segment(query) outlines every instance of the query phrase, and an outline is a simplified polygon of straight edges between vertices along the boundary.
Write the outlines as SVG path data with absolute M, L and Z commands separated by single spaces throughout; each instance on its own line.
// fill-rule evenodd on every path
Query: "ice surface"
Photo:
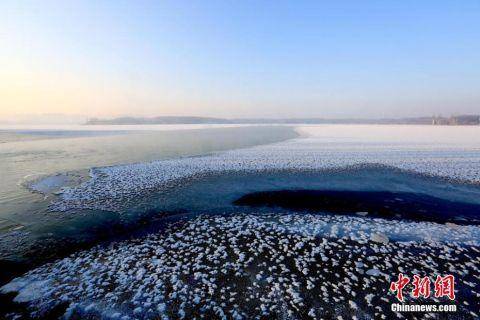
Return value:
M 472 313 L 479 305 L 478 278 L 480 267 L 479 227 L 459 226 L 454 230 L 444 225 L 421 222 L 403 222 L 357 217 L 276 213 L 272 214 L 239 214 L 220 216 L 200 216 L 193 220 L 174 224 L 167 231 L 76 253 L 67 258 L 37 268 L 1 288 L 2 292 L 17 292 L 16 301 L 27 302 L 33 316 L 41 317 L 61 303 L 67 303 L 65 317 L 116 318 L 120 317 L 141 318 L 192 317 L 201 314 L 208 318 L 223 315 L 234 318 L 279 317 L 284 313 L 293 319 L 321 314 L 328 318 L 362 316 L 374 318 L 390 313 L 390 304 L 393 298 L 386 293 L 391 279 L 401 270 L 428 275 L 452 273 L 463 280 L 457 285 L 473 284 L 468 291 L 471 297 L 461 296 L 472 304 L 458 305 L 460 314 Z M 385 229 L 391 234 L 420 233 L 421 241 L 378 243 L 370 241 L 371 234 Z M 428 232 L 435 235 L 452 231 L 454 240 L 441 242 L 427 238 Z
M 298 128 L 304 137 L 279 143 L 218 153 L 207 156 L 176 159 L 90 169 L 92 179 L 74 188 L 66 188 L 59 201 L 52 204 L 52 209 L 63 211 L 74 209 L 100 209 L 120 212 L 132 199 L 150 192 L 161 190 L 186 179 L 213 173 L 237 171 L 242 172 L 277 170 L 314 170 L 337 169 L 368 164 L 393 167 L 421 174 L 480 184 L 480 128 L 459 127 L 413 126 L 316 126 Z

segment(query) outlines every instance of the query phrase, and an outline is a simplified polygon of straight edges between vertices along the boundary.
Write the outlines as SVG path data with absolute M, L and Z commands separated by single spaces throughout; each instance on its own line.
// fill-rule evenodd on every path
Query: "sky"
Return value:
M 60 114 L 95 117 L 184 115 L 228 117 L 314 117 L 335 118 L 400 117 L 480 113 L 480 1 L 387 1 L 121 1 L 41 1 L 1 0 L 0 5 L 0 118 L 42 114 Z

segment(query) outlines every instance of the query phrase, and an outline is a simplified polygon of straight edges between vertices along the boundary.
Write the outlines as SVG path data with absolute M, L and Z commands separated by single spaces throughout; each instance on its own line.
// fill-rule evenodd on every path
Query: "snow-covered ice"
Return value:
M 279 143 L 217 153 L 210 155 L 97 168 L 90 169 L 91 179 L 78 186 L 64 188 L 60 199 L 52 204 L 51 209 L 62 211 L 73 209 L 100 209 L 120 212 L 134 199 L 150 192 L 164 189 L 183 180 L 214 173 L 231 172 L 258 172 L 272 170 L 321 170 L 360 166 L 368 164 L 386 166 L 417 173 L 478 184 L 480 179 L 480 129 L 467 127 L 404 126 L 331 126 L 301 127 L 297 129 L 304 135 L 300 138 L 294 139 Z
M 402 222 L 358 217 L 300 214 L 239 214 L 215 216 L 200 216 L 195 219 L 172 224 L 167 231 L 94 248 L 32 270 L 1 288 L 3 293 L 12 292 L 17 293 L 15 301 L 28 303 L 31 314 L 40 318 L 60 304 L 66 305 L 65 317 L 85 317 L 113 319 L 221 318 L 250 319 L 262 316 L 272 318 L 314 318 L 317 314 L 327 318 L 343 317 L 374 318 L 391 314 L 390 304 L 395 298 L 388 292 L 389 282 L 403 269 L 423 275 L 432 275 L 451 273 L 458 277 L 458 301 L 469 300 L 468 304 L 458 305 L 458 313 L 465 314 L 478 310 L 480 267 L 479 227 L 461 226 L 454 230 L 444 225 L 422 222 Z M 378 243 L 370 240 L 371 234 L 379 230 L 402 233 L 411 233 L 415 230 L 426 233 L 454 232 L 456 240 L 446 241 L 432 241 L 425 238 L 417 241 Z M 465 285 L 471 297 L 465 296 Z M 341 236 L 334 230 L 343 229 Z

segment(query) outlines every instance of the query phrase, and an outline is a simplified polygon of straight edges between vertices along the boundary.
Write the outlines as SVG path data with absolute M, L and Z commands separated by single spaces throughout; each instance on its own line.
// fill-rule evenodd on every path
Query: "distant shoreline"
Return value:
M 166 116 L 149 118 L 135 117 L 124 117 L 109 119 L 103 119 L 93 118 L 86 121 L 85 125 L 121 125 L 176 124 L 397 124 L 420 125 L 479 125 L 479 116 L 474 115 L 468 116 L 459 116 L 447 118 L 439 117 L 423 117 L 401 118 L 365 119 L 356 119 L 352 118 L 344 119 L 304 118 L 281 118 L 277 119 L 265 118 L 237 118 L 233 119 L 205 117 L 175 116 Z M 472 120 L 467 122 L 458 121 L 458 119 L 467 119 Z

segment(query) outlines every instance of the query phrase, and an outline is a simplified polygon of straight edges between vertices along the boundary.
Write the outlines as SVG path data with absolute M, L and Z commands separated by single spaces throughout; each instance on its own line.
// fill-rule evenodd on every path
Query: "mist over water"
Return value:
M 129 126 L 106 126 L 90 131 L 81 126 L 29 128 L 25 127 L 0 131 L 0 165 L 2 180 L 0 187 L 0 240 L 2 244 L 0 255 L 4 258 L 14 254 L 34 256 L 37 249 L 30 247 L 35 243 L 43 243 L 50 247 L 52 242 L 65 237 L 80 241 L 96 238 L 99 231 L 110 225 L 119 223 L 117 214 L 102 211 L 84 218 L 82 211 L 63 213 L 51 212 L 48 207 L 53 198 L 62 187 L 79 184 L 88 179 L 88 169 L 92 167 L 113 165 L 183 157 L 198 156 L 235 148 L 242 148 L 265 143 L 270 143 L 296 137 L 296 133 L 290 127 L 240 127 L 180 125 L 176 126 L 141 126 L 133 129 Z M 33 192 L 32 187 L 40 192 Z
M 0 139 L 6 136 L 10 140 L 0 144 L 0 168 L 3 174 L 4 183 L 0 185 L 0 202 L 3 206 L 10 200 L 14 200 L 23 189 L 20 185 L 25 182 L 43 176 L 95 167 L 189 156 L 196 156 L 218 151 L 278 141 L 297 136 L 292 130 L 286 127 L 274 127 L 209 129 L 208 126 L 202 126 L 198 129 L 188 129 L 196 126 L 190 126 L 180 131 L 182 126 L 160 126 L 159 130 L 153 131 L 149 127 L 137 128 L 133 131 L 113 126 L 102 130 L 90 131 L 82 130 L 66 131 L 62 129 L 52 130 L 24 129 L 18 130 L 0 131 Z

